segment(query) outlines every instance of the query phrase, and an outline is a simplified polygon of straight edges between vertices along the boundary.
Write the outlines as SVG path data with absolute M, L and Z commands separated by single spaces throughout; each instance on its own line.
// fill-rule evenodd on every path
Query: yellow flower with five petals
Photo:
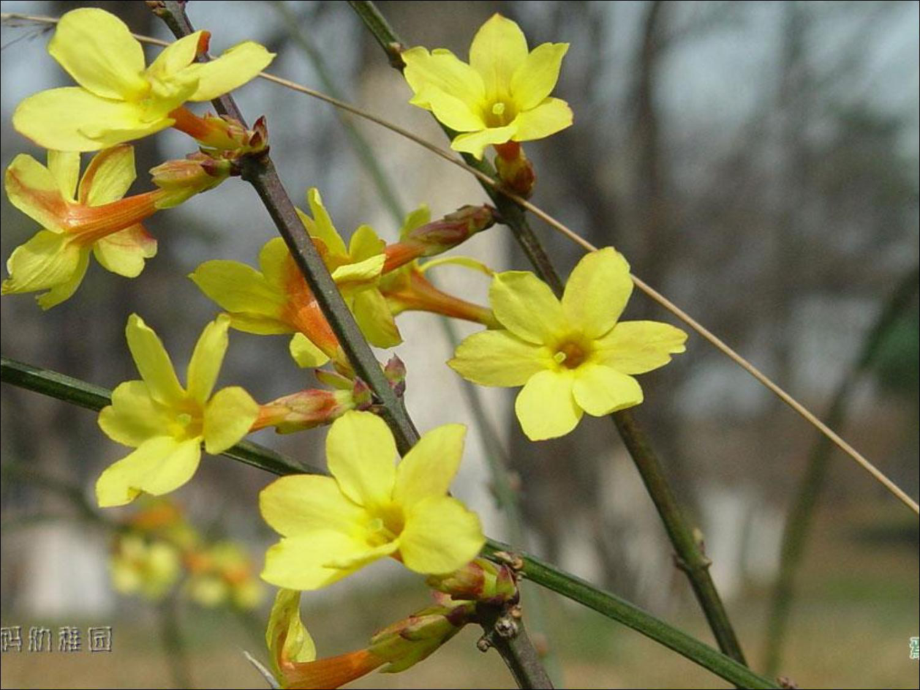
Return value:
M 469 64 L 463 62 L 447 49 L 436 49 L 430 52 L 424 47 L 415 47 L 401 53 L 405 64 L 404 76 L 415 94 L 410 103 L 431 111 L 440 122 L 459 133 L 452 142 L 452 148 L 481 159 L 485 148 L 491 145 L 542 139 L 570 126 L 574 117 L 566 101 L 550 97 L 558 79 L 561 63 L 568 49 L 567 43 L 545 43 L 529 52 L 526 39 L 518 24 L 496 13 L 479 29 L 470 47 Z
M 208 101 L 250 82 L 275 56 L 257 43 L 247 41 L 227 50 L 217 59 L 203 63 L 195 63 L 196 56 L 207 49 L 209 33 L 198 31 L 171 44 L 147 68 L 142 45 L 132 36 L 128 27 L 113 14 L 97 8 L 83 8 L 69 11 L 62 17 L 48 46 L 48 52 L 80 86 L 49 89 L 26 98 L 13 113 L 13 125 L 16 130 L 44 148 L 66 151 L 93 151 L 154 134 L 173 125 L 176 120 L 169 114 L 188 101 Z
M 259 498 L 262 516 L 283 538 L 267 552 L 263 579 L 277 586 L 301 590 L 315 590 L 335 582 L 380 558 L 393 555 L 412 571 L 427 574 L 445 574 L 458 569 L 476 557 L 485 542 L 478 516 L 446 492 L 458 469 L 463 450 L 465 427 L 453 423 L 430 430 L 395 466 L 396 444 L 385 422 L 371 413 L 350 411 L 333 423 L 326 441 L 328 467 L 332 476 L 300 475 L 280 478 L 263 490 Z
M 79 182 L 80 154 L 75 152 L 48 151 L 47 168 L 27 154 L 18 154 L 5 173 L 5 190 L 11 203 L 41 225 L 43 229 L 14 251 L 6 264 L 10 277 L 2 283 L 2 295 L 49 290 L 38 298 L 39 305 L 46 310 L 70 298 L 80 285 L 88 267 L 90 252 L 109 271 L 127 277 L 137 277 L 144 268 L 145 260 L 156 255 L 157 243 L 139 222 L 157 211 L 166 194 L 162 189 L 121 199 L 135 180 L 134 150 L 131 146 L 123 145 L 105 150 L 94 156 Z
M 203 292 L 229 313 L 233 327 L 246 332 L 258 334 L 294 334 L 289 347 L 292 356 L 299 365 L 306 368 L 322 366 L 331 359 L 341 366 L 349 366 L 343 350 L 282 238 L 274 238 L 265 244 L 259 255 L 260 270 L 229 260 L 211 260 L 200 265 L 190 277 Z M 354 233 L 347 248 L 334 226 L 318 191 L 314 187 L 306 194 L 313 216 L 296 209 L 362 330 L 371 343 L 380 347 L 390 347 L 401 342 L 393 317 L 377 287 L 385 262 L 384 243 L 368 225 L 362 225 Z
M 657 369 L 670 361 L 671 354 L 685 352 L 686 333 L 672 326 L 652 321 L 618 321 L 631 295 L 633 284 L 625 258 L 610 247 L 587 254 L 573 270 L 560 302 L 549 287 L 530 272 L 512 271 L 496 274 L 490 289 L 490 304 L 503 329 L 476 333 L 462 341 L 449 365 L 466 379 L 485 386 L 524 386 L 516 400 L 515 410 L 524 432 L 532 440 L 542 440 L 563 436 L 573 430 L 585 412 L 598 417 L 642 403 L 644 394 L 634 375 Z
M 202 441 L 209 454 L 220 454 L 239 442 L 249 431 L 259 412 L 259 405 L 241 387 L 227 387 L 212 394 L 228 344 L 229 317 L 221 316 L 205 328 L 194 349 L 187 371 L 187 389 L 181 386 L 169 357 L 159 337 L 136 313 L 129 318 L 126 330 L 128 345 L 142 379 L 123 383 L 114 390 L 111 404 L 100 412 L 98 424 L 111 440 L 137 449 L 104 471 L 96 483 L 96 497 L 101 508 L 128 504 L 142 493 L 162 495 L 181 487 L 192 478 L 200 462 Z

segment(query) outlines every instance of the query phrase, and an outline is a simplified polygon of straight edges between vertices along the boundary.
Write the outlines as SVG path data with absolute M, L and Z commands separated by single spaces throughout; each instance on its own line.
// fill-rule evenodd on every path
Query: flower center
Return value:
M 396 540 L 403 530 L 405 525 L 405 518 L 402 510 L 400 506 L 391 503 L 390 505 L 382 506 L 373 511 L 374 518 L 369 525 L 370 530 L 373 534 L 373 539 L 376 547 Z
M 490 127 L 501 127 L 510 123 L 514 118 L 516 114 L 513 104 L 502 100 L 499 100 L 494 102 L 485 109 L 485 118 L 486 124 Z
M 175 417 L 175 421 L 172 430 L 172 435 L 179 440 L 186 440 L 202 436 L 203 434 L 203 416 L 201 411 L 195 410 L 190 408 L 179 412 Z
M 574 340 L 566 340 L 558 345 L 553 359 L 560 365 L 569 369 L 576 369 L 584 363 L 590 354 L 589 348 L 583 344 Z

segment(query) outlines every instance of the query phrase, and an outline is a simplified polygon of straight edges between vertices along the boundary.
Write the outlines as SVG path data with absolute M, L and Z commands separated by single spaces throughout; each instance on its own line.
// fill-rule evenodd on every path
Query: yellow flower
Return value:
M 331 359 L 348 369 L 347 358 L 283 239 L 275 238 L 264 245 L 259 256 L 260 272 L 238 261 L 214 260 L 202 263 L 190 277 L 203 292 L 229 313 L 233 327 L 246 332 L 258 334 L 294 333 L 290 346 L 291 355 L 302 368 L 319 367 Z M 363 225 L 353 234 L 348 249 L 335 229 L 316 189 L 309 189 L 307 196 L 313 214 L 312 218 L 298 209 L 300 217 L 317 246 L 336 283 L 369 341 L 378 347 L 391 347 L 401 341 L 392 316 L 376 286 L 385 262 L 384 243 L 369 226 Z
M 143 492 L 154 495 L 163 495 L 180 487 L 190 480 L 199 465 L 202 441 L 208 454 L 220 454 L 242 440 L 259 414 L 259 405 L 241 387 L 229 387 L 212 394 L 228 344 L 229 319 L 223 315 L 205 328 L 197 343 L 188 366 L 188 389 L 181 387 L 169 357 L 156 333 L 136 315 L 131 315 L 126 328 L 128 345 L 142 379 L 123 383 L 114 390 L 111 404 L 100 412 L 98 423 L 104 433 L 117 442 L 137 449 L 104 471 L 96 483 L 96 494 L 100 508 L 128 504 Z
M 610 247 L 585 255 L 571 274 L 561 302 L 547 285 L 528 272 L 512 271 L 496 275 L 490 290 L 490 301 L 496 317 L 505 329 L 477 333 L 462 341 L 449 365 L 466 379 L 485 386 L 524 386 L 514 406 L 524 432 L 533 441 L 563 436 L 575 428 L 584 411 L 598 417 L 642 403 L 643 393 L 634 375 L 657 369 L 670 361 L 670 354 L 685 352 L 686 333 L 672 326 L 652 321 L 618 321 L 634 288 L 625 258 Z
M 208 101 L 235 89 L 253 79 L 275 57 L 262 46 L 250 41 L 241 43 L 223 53 L 219 58 L 206 63 L 193 62 L 197 55 L 208 48 L 209 32 L 198 31 L 171 44 L 147 68 L 142 46 L 131 34 L 127 26 L 115 16 L 101 9 L 85 8 L 71 11 L 61 17 L 47 51 L 80 86 L 49 89 L 25 99 L 13 114 L 14 129 L 44 148 L 71 151 L 93 151 L 150 135 L 173 125 L 175 121 L 170 113 L 188 101 Z
M 561 62 L 568 49 L 568 43 L 542 44 L 529 53 L 525 36 L 515 22 L 496 14 L 477 31 L 470 49 L 470 64 L 464 63 L 448 50 L 416 47 L 401 53 L 406 66 L 404 74 L 415 95 L 409 103 L 431 111 L 444 125 L 460 133 L 452 142 L 452 149 L 482 158 L 484 149 L 490 145 L 541 139 L 572 125 L 572 113 L 566 101 L 549 97 L 558 79 Z
M 386 663 L 387 659 L 376 655 L 367 648 L 333 657 L 317 660 L 314 641 L 301 621 L 299 608 L 301 595 L 299 591 L 281 589 L 277 593 L 266 631 L 266 640 L 272 667 L 272 672 L 282 689 L 328 689 L 335 688 L 364 676 Z
M 297 209 L 302 222 L 318 246 L 324 261 L 363 333 L 371 344 L 385 349 L 400 344 L 402 340 L 394 320 L 377 286 L 386 260 L 384 252 L 386 244 L 368 224 L 360 225 L 352 235 L 347 248 L 342 238 L 334 226 L 317 189 L 311 188 L 306 195 L 313 217 Z
M 47 168 L 26 154 L 17 155 L 5 173 L 5 189 L 10 202 L 45 228 L 12 253 L 7 263 L 10 277 L 2 283 L 2 295 L 49 290 L 37 299 L 42 309 L 49 309 L 72 296 L 82 281 L 88 266 L 91 251 L 104 269 L 132 279 L 140 274 L 147 259 L 156 255 L 157 242 L 139 222 L 157 211 L 164 193 L 158 190 L 122 199 L 135 179 L 134 152 L 132 146 L 120 146 L 100 152 L 91 161 L 78 185 L 80 157 L 76 152 L 49 151 Z
M 453 423 L 427 432 L 396 467 L 396 445 L 388 426 L 372 413 L 350 411 L 333 423 L 326 442 L 328 466 L 333 477 L 299 475 L 280 478 L 263 490 L 260 496 L 260 510 L 265 520 L 284 537 L 268 550 L 262 578 L 278 586 L 302 590 L 315 590 L 332 583 L 385 556 L 394 556 L 412 571 L 428 574 L 444 574 L 462 567 L 476 556 L 484 543 L 478 516 L 446 493 L 461 460 L 465 427 Z
M 148 599 L 157 600 L 165 596 L 177 582 L 181 573 L 181 562 L 178 548 L 166 542 L 157 540 L 149 542 L 139 535 L 129 533 L 118 538 L 109 561 L 109 571 L 114 589 L 123 594 L 140 594 Z

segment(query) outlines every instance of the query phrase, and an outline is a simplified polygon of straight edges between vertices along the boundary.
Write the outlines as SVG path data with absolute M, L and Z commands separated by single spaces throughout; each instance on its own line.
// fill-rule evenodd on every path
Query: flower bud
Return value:
M 157 209 L 170 208 L 178 205 L 197 194 L 215 187 L 225 180 L 231 173 L 231 162 L 227 160 L 218 160 L 201 153 L 194 153 L 184 159 L 168 161 L 150 170 L 152 181 L 162 192 L 157 204 Z
M 370 652 L 390 663 L 381 672 L 394 673 L 405 670 L 428 657 L 454 636 L 471 620 L 475 613 L 475 602 L 460 602 L 447 605 L 436 605 L 423 610 L 378 632 L 371 640 Z
M 495 164 L 498 175 L 505 188 L 526 199 L 531 196 L 536 182 L 536 174 L 532 164 L 525 154 L 520 144 L 515 142 L 495 146 L 497 153 Z
M 426 582 L 429 587 L 449 595 L 454 599 L 462 599 L 495 605 L 500 605 L 515 601 L 518 596 L 518 589 L 513 571 L 505 565 L 500 565 L 483 558 L 477 558 L 462 568 L 447 575 L 431 575 Z
M 495 211 L 490 205 L 475 206 L 467 205 L 439 220 L 428 223 L 405 233 L 400 242 L 386 247 L 385 251 L 386 261 L 382 272 L 386 273 L 406 264 L 417 258 L 434 256 L 457 246 L 474 235 L 491 227 L 496 222 Z
M 356 395 L 354 390 L 336 390 L 308 389 L 303 391 L 279 398 L 260 407 L 259 415 L 251 428 L 251 432 L 274 425 L 278 433 L 290 433 L 331 423 L 347 411 L 357 407 Z
M 246 128 L 237 120 L 226 116 L 217 116 L 209 113 L 200 117 L 183 107 L 173 111 L 169 114 L 175 121 L 174 127 L 194 138 L 212 153 L 223 158 L 235 159 L 243 155 L 258 153 L 268 149 L 268 137 L 267 124 L 264 117 L 260 117 L 250 130 Z

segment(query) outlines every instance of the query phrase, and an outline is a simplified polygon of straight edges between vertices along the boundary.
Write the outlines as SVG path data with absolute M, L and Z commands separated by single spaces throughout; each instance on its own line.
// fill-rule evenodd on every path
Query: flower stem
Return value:
M 615 423 L 661 517 L 676 554 L 677 561 L 686 574 L 722 651 L 742 664 L 747 664 L 723 603 L 709 573 L 709 563 L 693 534 L 693 530 L 682 515 L 659 462 L 640 427 L 630 413 L 622 411 L 613 415 Z M 509 227 L 540 277 L 560 296 L 563 290 L 563 284 L 549 257 L 531 228 L 523 209 L 516 202 L 484 183 L 483 188 L 494 202 L 505 225 Z M 369 1 L 351 1 L 352 7 L 388 54 L 402 43 L 374 3 Z M 467 153 L 462 156 L 467 164 L 494 178 L 496 173 L 485 159 L 478 161 Z M 442 126 L 451 138 L 455 133 Z
M 496 553 L 501 552 L 517 554 L 524 561 L 520 573 L 532 582 L 592 609 L 613 620 L 617 621 L 662 644 L 726 680 L 741 687 L 758 688 L 776 688 L 774 684 L 716 650 L 649 614 L 632 604 L 600 589 L 533 556 L 516 551 L 514 547 L 489 539 L 483 550 L 483 556 L 497 560 Z M 0 381 L 97 411 L 109 404 L 111 394 L 109 390 L 58 373 L 0 357 Z M 302 466 L 283 455 L 254 443 L 242 442 L 223 454 L 228 457 L 277 475 L 304 473 L 325 475 L 322 470 L 306 465 Z

